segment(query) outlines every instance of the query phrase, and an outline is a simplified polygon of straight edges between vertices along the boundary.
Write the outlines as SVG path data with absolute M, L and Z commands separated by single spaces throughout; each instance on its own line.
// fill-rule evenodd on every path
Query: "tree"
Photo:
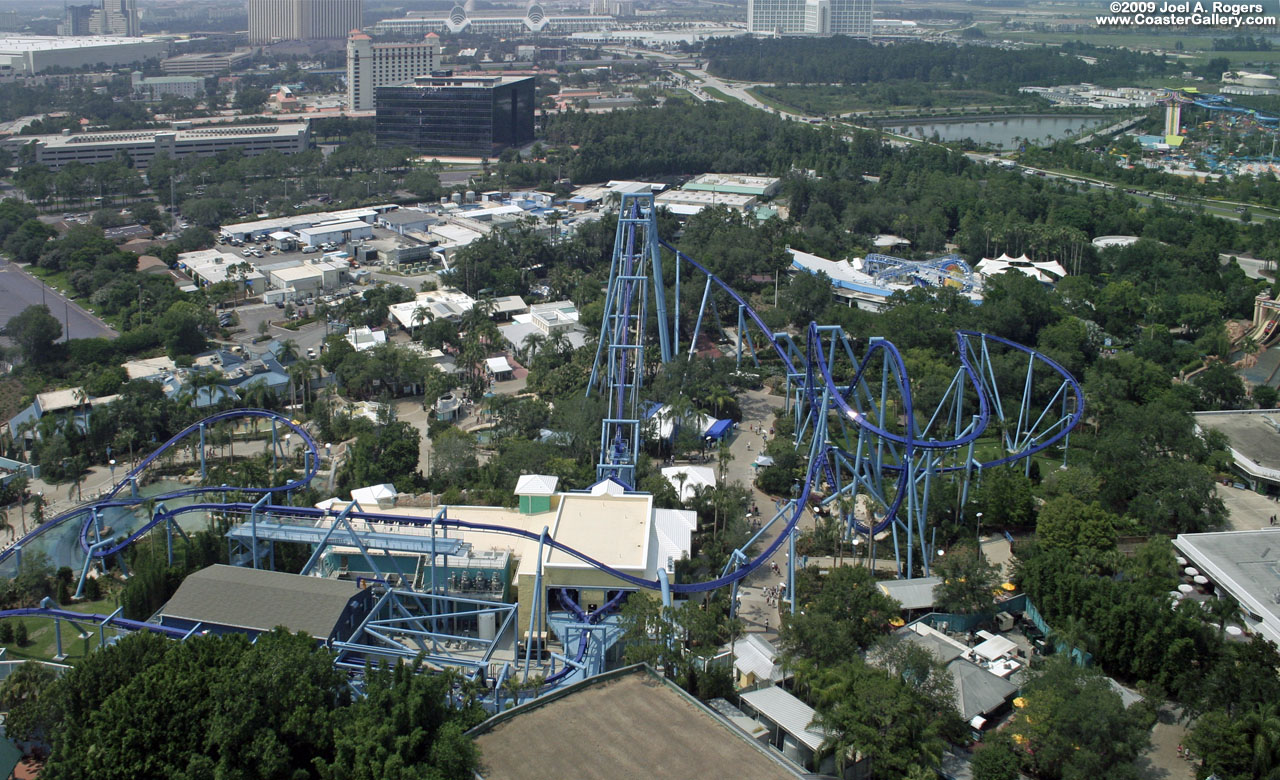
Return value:
M 995 528 L 1017 527 L 1029 524 L 1034 516 L 1035 506 L 1031 481 L 1016 467 L 996 467 L 982 472 L 977 490 L 973 491 L 969 507 L 965 509 L 970 516 L 982 511 L 984 525 Z
M 195 355 L 206 348 L 205 332 L 213 330 L 214 324 L 212 313 L 207 309 L 187 301 L 177 301 L 169 307 L 156 323 L 156 327 L 167 350 L 172 358 L 181 355 Z
M 966 545 L 954 547 L 936 561 L 932 573 L 943 581 L 935 587 L 935 601 L 938 611 L 962 614 L 990 614 L 994 608 L 994 594 L 999 584 L 999 567 L 989 563 L 976 546 Z
M 1037 539 L 1043 546 L 1064 548 L 1073 554 L 1113 549 L 1115 545 L 1115 529 L 1120 519 L 1103 509 L 1096 501 L 1086 504 L 1071 495 L 1061 495 L 1047 501 L 1040 509 L 1036 524 Z
M 475 748 L 461 733 L 483 717 L 469 688 L 449 676 L 417 675 L 417 664 L 397 664 L 395 671 L 367 671 L 368 697 L 353 702 L 344 674 L 334 668 L 332 653 L 309 636 L 278 630 L 260 635 L 252 645 L 243 635 L 197 637 L 181 644 L 142 631 L 91 655 L 40 693 L 54 715 L 45 719 L 51 756 L 44 770 L 51 777 L 103 776 L 103 765 L 112 767 L 111 775 L 166 777 L 220 776 L 365 780 L 424 777 L 459 780 L 473 776 L 477 757 Z M 30 737 L 36 729 L 24 729 L 22 736 Z
M 434 200 L 440 197 L 444 192 L 440 183 L 439 177 L 435 172 L 424 169 L 416 169 L 404 178 L 403 187 L 423 199 Z
M 888 620 L 898 613 L 898 605 L 877 587 L 872 573 L 865 568 L 845 566 L 833 569 L 824 575 L 812 567 L 799 570 L 796 577 L 796 596 L 799 609 L 795 614 L 784 614 L 780 633 L 780 643 L 785 653 L 794 658 L 805 659 L 820 667 L 832 665 L 848 660 L 888 631 Z
M 1233 368 L 1222 362 L 1214 361 L 1194 379 L 1200 391 L 1203 409 L 1210 410 L 1236 409 L 1240 407 L 1245 397 L 1246 392 L 1244 384 Z
M 353 444 L 346 459 L 347 473 L 345 482 L 353 486 L 362 486 L 386 483 L 396 484 L 405 489 L 416 484 L 419 461 L 420 433 L 411 425 L 403 422 L 392 422 L 379 426 L 376 430 L 361 433 Z
M 973 780 L 1018 780 L 1020 765 L 1019 752 L 1008 732 L 1004 731 L 995 731 L 986 735 L 980 748 L 975 751 L 972 761 Z
M 1275 388 L 1268 385 L 1257 385 L 1252 390 L 1252 398 L 1260 409 L 1268 409 L 1275 408 L 1278 400 L 1280 400 L 1280 392 Z
M 24 621 L 19 620 L 14 630 L 14 638 L 15 644 L 19 647 L 24 647 L 28 644 L 29 640 L 28 630 Z
M 233 104 L 233 108 L 243 113 L 255 113 L 261 111 L 270 96 L 268 92 L 264 89 L 253 87 L 244 87 L 237 90 Z
M 1273 778 L 1280 763 L 1280 712 L 1274 702 L 1256 705 L 1235 719 L 1222 711 L 1212 711 L 1199 718 L 1188 741 L 1188 746 L 1202 759 L 1205 771 L 1212 772 L 1225 780 L 1243 780 L 1247 778 Z
M 815 716 L 812 724 L 827 733 L 819 752 L 834 756 L 838 775 L 842 775 L 848 761 L 858 755 L 868 763 L 868 774 L 873 777 L 903 777 L 915 766 L 938 768 L 946 744 L 940 733 L 940 721 L 934 717 L 922 700 L 900 682 L 856 659 L 806 675 L 801 684 L 813 691 Z
M 27 307 L 20 313 L 8 321 L 0 332 L 13 341 L 18 348 L 24 362 L 31 364 L 42 364 L 54 358 L 53 344 L 62 336 L 62 325 L 50 312 L 47 306 L 42 304 Z
M 1105 777 L 1114 778 L 1137 778 L 1137 771 L 1132 762 L 1148 744 L 1148 731 L 1154 720 L 1154 713 L 1149 706 L 1138 704 L 1126 709 L 1119 694 L 1113 690 L 1101 672 L 1076 666 L 1063 656 L 1049 658 L 1040 673 L 1022 689 L 1027 705 L 1017 712 L 1008 731 L 1026 748 L 1028 768 L 1044 779 Z

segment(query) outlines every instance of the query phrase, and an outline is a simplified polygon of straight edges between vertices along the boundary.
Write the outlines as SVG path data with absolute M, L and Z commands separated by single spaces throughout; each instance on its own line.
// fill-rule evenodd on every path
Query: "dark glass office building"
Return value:
M 378 87 L 376 91 L 376 136 L 379 147 L 408 146 L 419 152 L 446 155 L 492 155 L 506 147 L 524 144 L 534 140 L 534 79 L 530 77 L 478 76 L 455 76 L 444 74 L 433 74 L 403 85 Z

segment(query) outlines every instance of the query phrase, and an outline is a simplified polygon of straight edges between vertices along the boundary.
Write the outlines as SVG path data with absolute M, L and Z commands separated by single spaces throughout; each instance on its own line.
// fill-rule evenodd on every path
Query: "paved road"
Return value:
M 0 324 L 6 323 L 29 306 L 45 303 L 60 322 L 65 322 L 69 337 L 74 339 L 99 337 L 112 339 L 120 335 L 100 319 L 82 308 L 52 288 L 47 287 L 16 264 L 0 257 Z

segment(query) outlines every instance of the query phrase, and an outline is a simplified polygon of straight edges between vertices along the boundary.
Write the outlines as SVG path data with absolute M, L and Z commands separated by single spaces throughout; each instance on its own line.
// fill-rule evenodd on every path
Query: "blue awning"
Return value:
M 725 419 L 715 421 L 707 430 L 703 435 L 707 438 L 718 440 L 726 436 L 732 428 L 733 424 L 731 420 Z

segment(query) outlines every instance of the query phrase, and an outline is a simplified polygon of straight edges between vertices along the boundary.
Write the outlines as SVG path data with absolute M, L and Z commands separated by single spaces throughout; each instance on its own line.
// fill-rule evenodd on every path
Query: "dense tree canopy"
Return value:
M 454 707 L 453 679 L 446 675 L 415 675 L 409 666 L 368 675 L 369 697 L 353 703 L 343 674 L 334 669 L 331 653 L 309 637 L 276 630 L 251 644 L 241 635 L 199 637 L 179 643 L 142 631 L 88 657 L 60 679 L 42 681 L 39 689 L 18 699 L 9 722 L 10 733 L 21 738 L 44 738 L 53 748 L 42 774 L 52 778 L 218 777 L 309 778 L 364 780 L 419 777 L 462 780 L 471 778 L 478 752 L 461 732 L 484 716 L 468 697 Z

